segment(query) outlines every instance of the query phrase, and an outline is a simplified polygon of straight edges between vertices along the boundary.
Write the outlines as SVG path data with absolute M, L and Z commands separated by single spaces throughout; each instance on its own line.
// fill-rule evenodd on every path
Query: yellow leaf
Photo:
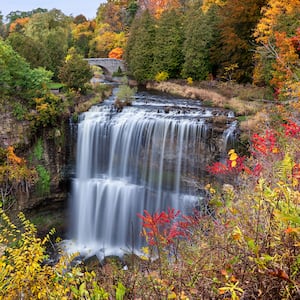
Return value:
M 229 160 L 234 161 L 238 158 L 238 155 L 236 153 L 232 153 L 231 155 L 230 153 Z
M 230 155 L 236 152 L 234 151 L 236 150 L 232 149 L 230 151 L 229 149 L 228 155 Z
M 233 160 L 231 163 L 231 167 L 234 168 L 235 168 L 237 164 L 236 160 Z
M 146 255 L 150 254 L 149 253 L 149 248 L 147 247 L 142 247 L 142 252 Z
M 176 293 L 174 292 L 170 292 L 172 293 L 168 294 L 168 299 L 176 299 L 177 297 Z
M 241 230 L 237 227 L 233 230 L 232 234 L 232 238 L 237 241 L 240 241 L 242 236 L 242 234 Z

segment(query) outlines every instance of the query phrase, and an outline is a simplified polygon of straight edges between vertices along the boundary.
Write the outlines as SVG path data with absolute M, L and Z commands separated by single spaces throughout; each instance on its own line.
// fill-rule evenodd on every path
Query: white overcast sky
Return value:
M 50 10 L 54 8 L 61 10 L 64 14 L 68 15 L 76 16 L 82 13 L 87 19 L 91 19 L 95 17 L 98 8 L 100 4 L 106 2 L 105 0 L 88 0 L 84 1 L 80 0 L 23 0 L 0 0 L 0 10 L 5 18 L 12 11 L 30 11 L 37 8 L 44 8 Z

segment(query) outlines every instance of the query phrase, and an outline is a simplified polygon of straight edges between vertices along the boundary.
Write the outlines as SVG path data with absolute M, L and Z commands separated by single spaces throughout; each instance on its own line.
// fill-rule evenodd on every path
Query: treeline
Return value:
M 78 54 L 84 57 L 108 57 L 110 52 L 113 50 L 112 57 L 121 58 L 120 49 L 124 49 L 126 41 L 126 37 L 129 27 L 137 9 L 137 5 L 131 4 L 114 4 L 114 2 L 109 2 L 99 6 L 96 19 L 92 20 L 88 20 L 84 15 L 79 15 L 75 17 L 67 16 L 57 9 L 50 10 L 42 9 L 37 9 L 27 12 L 16 11 L 11 13 L 4 18 L 0 13 L 0 34 L 5 41 L 29 63 L 32 68 L 43 67 L 53 72 L 54 79 L 58 79 L 59 69 L 62 65 L 67 55 L 70 48 L 74 48 Z
M 240 83 L 254 83 L 258 85 L 267 85 L 274 91 L 277 98 L 297 98 L 299 94 L 298 76 L 299 72 L 300 36 L 300 2 L 296 1 L 238 0 L 230 1 L 189 1 L 184 3 L 174 2 L 171 9 L 164 9 L 157 15 L 158 10 L 146 10 L 137 15 L 131 27 L 126 49 L 125 57 L 131 72 L 140 81 L 155 79 L 158 73 L 165 71 L 170 78 L 191 78 L 195 80 L 204 80 L 215 78 L 222 80 L 234 80 Z
M 109 0 L 99 6 L 96 18 L 88 21 L 83 14 L 75 17 L 65 16 L 60 10 L 50 10 L 38 9 L 28 12 L 11 12 L 6 18 L 6 25 L 0 15 L 0 33 L 7 42 L 34 67 L 42 66 L 54 73 L 54 78 L 58 78 L 58 71 L 71 47 L 84 57 L 106 57 L 125 58 L 131 75 L 141 82 L 151 79 L 164 71 L 162 78 L 190 78 L 194 80 L 205 80 L 215 78 L 223 80 L 234 80 L 240 83 L 251 83 L 268 86 L 274 91 L 277 98 L 297 98 L 299 94 L 299 70 L 300 38 L 300 3 L 296 0 L 289 1 L 279 0 L 195 0 L 182 1 L 178 0 L 133 0 L 115 1 Z

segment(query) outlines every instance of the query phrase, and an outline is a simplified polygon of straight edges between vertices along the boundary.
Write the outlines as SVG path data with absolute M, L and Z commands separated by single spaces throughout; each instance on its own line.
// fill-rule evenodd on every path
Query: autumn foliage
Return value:
M 29 67 L 14 51 L 13 46 L 33 65 L 58 71 L 70 42 L 80 55 L 76 60 L 67 55 L 61 74 L 61 80 L 78 91 L 83 91 L 86 82 L 81 75 L 79 85 L 74 86 L 74 75 L 90 72 L 80 65 L 84 57 L 107 57 L 121 59 L 125 56 L 131 73 L 140 82 L 147 80 L 185 79 L 190 85 L 198 85 L 197 79 L 206 79 L 208 75 L 230 85 L 233 81 L 250 82 L 271 90 L 267 103 L 282 101 L 285 105 L 276 108 L 282 113 L 268 116 L 265 129 L 262 124 L 248 139 L 249 148 L 243 153 L 231 148 L 222 159 L 208 166 L 206 170 L 212 178 L 208 185 L 197 187 L 203 193 L 190 216 L 184 216 L 174 208 L 153 212 L 146 211 L 136 217 L 142 221 L 142 232 L 146 245 L 138 256 L 131 252 L 121 263 L 106 263 L 91 271 L 82 266 L 72 266 L 73 258 L 63 254 L 54 266 L 48 263 L 47 248 L 52 242 L 53 230 L 44 238 L 39 238 L 35 227 L 21 214 L 14 225 L 5 213 L 21 193 L 26 193 L 38 180 L 37 171 L 29 166 L 26 160 L 20 157 L 14 148 L 1 149 L 0 184 L 1 199 L 0 220 L 0 299 L 236 299 L 283 299 L 292 300 L 300 298 L 300 152 L 300 126 L 299 122 L 300 72 L 300 0 L 231 0 L 180 1 L 174 0 L 147 0 L 131 1 L 123 0 L 100 5 L 96 20 L 88 21 L 84 18 L 75 18 L 73 22 L 59 14 L 60 20 L 48 22 L 49 14 L 15 19 L 9 26 L 8 41 L 1 39 L 0 65 L 4 66 L 0 79 L 1 100 L 20 99 L 20 106 L 25 105 L 24 115 L 37 128 L 56 126 L 64 111 L 65 101 L 43 88 L 50 76 L 34 76 Z M 47 24 L 43 31 L 36 30 L 43 28 L 39 24 Z M 155 65 L 170 66 L 154 69 Z M 276 107 L 273 103 L 268 108 Z
M 259 44 L 255 55 L 256 65 L 254 72 L 254 82 L 260 82 L 263 78 L 269 80 L 269 84 L 274 88 L 275 94 L 275 98 L 280 100 L 298 98 L 300 93 L 298 73 L 299 71 L 299 33 L 300 23 L 298 18 L 300 11 L 300 5 L 299 1 L 287 1 L 278 0 L 274 1 L 269 1 L 268 5 L 262 9 L 263 16 L 257 25 L 254 36 Z
M 172 10 L 172 9 L 181 7 L 181 4 L 179 0 L 139 0 L 140 4 L 143 9 L 149 10 L 150 13 L 157 18 L 159 18 L 164 11 L 168 10 Z
M 79 266 L 69 268 L 73 257 L 62 256 L 60 260 L 53 267 L 47 263 L 47 259 L 46 248 L 48 243 L 52 243 L 51 238 L 56 230 L 51 230 L 49 234 L 41 240 L 38 236 L 36 228 L 31 222 L 27 220 L 24 214 L 19 213 L 19 220 L 21 224 L 18 229 L 0 207 L 0 250 L 4 250 L 0 254 L 0 299 L 57 299 L 108 299 L 108 294 L 94 282 L 95 272 L 87 272 Z
M 181 216 L 181 212 L 173 208 L 169 208 L 167 212 L 163 211 L 159 213 L 157 212 L 152 215 L 147 211 L 144 211 L 144 215 L 137 215 L 143 222 L 143 233 L 149 245 L 153 246 L 155 245 L 160 247 L 169 245 L 174 244 L 176 239 L 180 237 L 188 237 L 188 231 L 186 230 L 189 225 L 190 220 L 185 216 Z
M 9 31 L 11 33 L 17 31 L 21 31 L 27 23 L 28 23 L 30 19 L 29 17 L 24 17 L 26 18 L 20 18 L 16 20 L 12 23 L 10 24 Z
M 16 155 L 15 152 L 14 147 L 10 146 L 5 150 L 6 158 L 4 163 L 0 165 L 0 189 L 1 193 L 0 206 L 2 203 L 3 209 L 8 209 L 14 201 L 16 201 L 20 193 L 29 193 L 30 188 L 37 180 L 37 173 L 35 169 L 29 167 L 24 159 Z
M 109 57 L 110 58 L 118 59 L 122 59 L 123 55 L 124 52 L 122 48 L 118 47 L 113 49 L 109 52 L 108 58 Z

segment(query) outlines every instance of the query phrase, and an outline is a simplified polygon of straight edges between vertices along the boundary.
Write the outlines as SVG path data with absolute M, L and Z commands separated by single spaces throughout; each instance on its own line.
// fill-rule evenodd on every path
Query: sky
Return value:
M 0 0 L 0 10 L 5 19 L 6 15 L 7 15 L 12 11 L 30 11 L 37 8 L 44 8 L 50 10 L 54 8 L 61 10 L 67 16 L 71 15 L 75 17 L 80 14 L 83 14 L 87 19 L 91 19 L 95 17 L 98 8 L 100 4 L 106 2 L 105 0 L 88 0 L 84 1 L 80 0 Z

